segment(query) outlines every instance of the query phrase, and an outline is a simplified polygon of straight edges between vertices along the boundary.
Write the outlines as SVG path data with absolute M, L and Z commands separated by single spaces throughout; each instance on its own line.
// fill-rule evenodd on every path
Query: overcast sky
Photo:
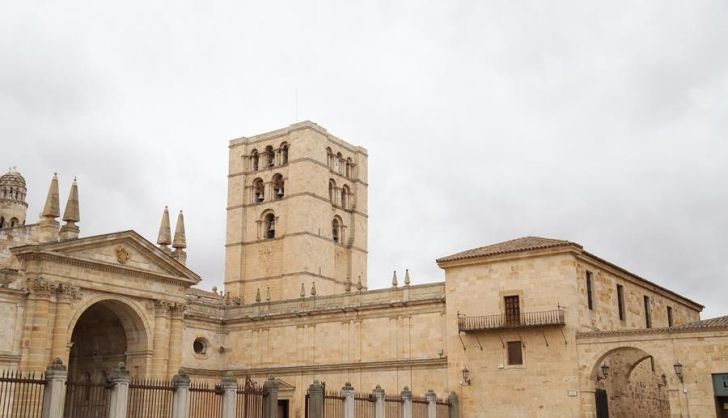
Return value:
M 0 165 L 17 166 L 29 182 L 29 221 L 37 220 L 53 171 L 59 172 L 62 200 L 66 198 L 73 176 L 79 176 L 83 236 L 132 229 L 155 242 L 163 205 L 185 210 L 189 266 L 204 278 L 201 286 L 208 289 L 223 282 L 224 240 L 228 141 L 310 119 L 349 142 L 369 149 L 369 282 L 372 287 L 388 287 L 393 269 L 410 268 L 415 284 L 445 279 L 433 260 L 451 253 L 529 234 L 580 242 L 587 250 L 705 305 L 704 318 L 728 314 L 728 7 L 724 0 L 595 2 L 575 1 L 293 1 L 45 2 L 0 0 Z

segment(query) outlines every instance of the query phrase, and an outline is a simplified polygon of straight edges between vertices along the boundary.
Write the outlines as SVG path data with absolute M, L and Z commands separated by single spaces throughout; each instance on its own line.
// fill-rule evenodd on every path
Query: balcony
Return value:
M 565 325 L 565 312 L 562 308 L 557 310 L 522 313 L 518 315 L 507 315 L 475 316 L 458 316 L 458 327 L 460 332 L 468 332 L 486 330 L 513 329 L 524 328 L 549 327 L 560 327 Z

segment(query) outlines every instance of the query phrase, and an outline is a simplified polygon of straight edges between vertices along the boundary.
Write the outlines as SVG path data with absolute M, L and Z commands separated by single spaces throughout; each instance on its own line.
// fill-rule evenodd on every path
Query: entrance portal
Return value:
M 146 334 L 141 320 L 134 310 L 122 302 L 111 300 L 94 303 L 82 313 L 74 327 L 71 340 L 72 344 L 69 359 L 69 378 L 75 381 L 83 381 L 97 383 L 103 383 L 119 362 L 124 362 L 128 365 L 134 366 L 134 361 L 130 358 L 130 354 L 144 351 L 146 344 Z M 129 368 L 133 371 L 138 373 L 142 363 Z

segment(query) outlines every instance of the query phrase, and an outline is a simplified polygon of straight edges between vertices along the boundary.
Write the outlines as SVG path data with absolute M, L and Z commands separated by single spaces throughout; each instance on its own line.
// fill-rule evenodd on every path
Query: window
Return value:
M 264 217 L 265 239 L 274 239 L 276 231 L 275 230 L 276 219 L 274 213 L 269 213 Z
M 4 217 L 0 217 L 0 228 L 3 228 L 5 223 L 5 221 Z
M 329 185 L 329 198 L 332 204 L 336 205 L 336 183 L 332 180 L 330 180 Z
M 330 170 L 333 166 L 333 154 L 331 148 L 327 147 L 326 149 L 327 157 L 327 165 Z
M 349 190 L 348 186 L 344 185 L 341 189 L 341 199 L 340 203 L 342 207 L 342 208 L 347 209 L 348 207 L 348 202 Z
M 341 174 L 341 166 L 343 158 L 342 154 L 341 153 L 337 153 L 334 160 L 335 170 L 337 173 Z
M 340 230 L 341 228 L 339 220 L 335 217 L 332 222 L 332 236 L 334 241 L 338 243 L 340 242 Z
M 281 199 L 284 195 L 285 192 L 284 187 L 284 182 L 283 178 L 281 174 L 276 174 L 273 178 L 274 198 L 277 199 Z
M 652 323 L 651 325 L 650 306 L 650 299 L 648 296 L 644 296 L 644 306 L 645 322 L 646 328 L 651 328 Z
M 281 164 L 285 166 L 288 162 L 288 145 L 287 143 L 283 143 L 280 148 L 281 158 Z
M 273 150 L 272 146 L 268 146 L 266 149 L 265 153 L 267 161 L 267 166 L 272 168 L 275 164 L 275 154 Z
M 586 271 L 586 284 L 587 300 L 588 308 L 589 310 L 593 310 L 593 305 L 592 284 L 592 272 L 590 271 Z
M 346 177 L 347 177 L 351 178 L 353 173 L 352 174 L 353 164 L 351 158 L 347 158 L 346 163 Z
M 10 219 L 10 226 L 11 228 L 15 227 L 19 225 L 19 220 L 16 218 L 14 217 Z
M 194 340 L 193 345 L 193 349 L 196 354 L 205 354 L 206 352 L 207 346 L 206 341 L 202 338 L 198 338 Z
M 519 296 L 515 295 L 516 296 L 508 296 L 504 297 L 505 307 L 505 319 L 507 324 L 520 324 L 520 309 Z
M 251 153 L 252 170 L 256 172 L 259 168 L 259 155 L 257 151 L 258 150 L 253 150 Z
M 667 306 L 667 315 L 668 327 L 673 327 L 673 313 L 672 308 L 671 306 Z
M 264 192 L 265 187 L 262 179 L 258 178 L 254 180 L 253 185 L 254 198 L 254 202 L 258 203 L 264 201 L 265 195 L 265 190 Z
M 507 344 L 507 365 L 523 365 L 523 360 L 522 345 L 521 341 L 508 341 Z
M 618 312 L 620 321 L 624 321 L 625 319 L 624 295 L 623 286 L 619 284 L 617 284 L 617 292 Z

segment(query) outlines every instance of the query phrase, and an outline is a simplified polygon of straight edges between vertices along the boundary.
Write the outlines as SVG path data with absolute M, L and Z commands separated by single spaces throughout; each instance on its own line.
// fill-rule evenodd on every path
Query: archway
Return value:
M 71 346 L 69 358 L 69 377 L 75 381 L 103 382 L 119 362 L 125 362 L 134 376 L 145 372 L 145 360 L 143 355 L 147 350 L 147 333 L 142 320 L 136 312 L 126 303 L 116 300 L 103 300 L 93 304 L 83 311 L 76 322 L 71 337 Z
M 670 416 L 670 403 L 668 391 L 668 382 L 665 372 L 652 355 L 640 349 L 632 347 L 620 347 L 605 353 L 594 365 L 592 371 L 592 377 L 596 383 L 596 391 L 597 417 L 605 416 L 605 410 L 608 406 L 608 417 L 627 417 L 666 418 Z

